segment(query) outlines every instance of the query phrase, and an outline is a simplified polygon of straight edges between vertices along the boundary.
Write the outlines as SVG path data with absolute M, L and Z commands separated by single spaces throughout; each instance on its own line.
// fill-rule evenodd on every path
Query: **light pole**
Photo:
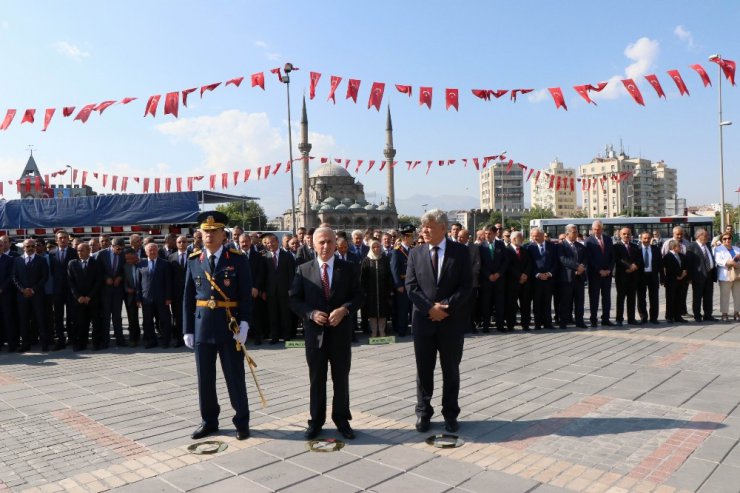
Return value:
M 628 199 L 630 199 L 630 217 L 634 217 L 634 210 L 635 196 L 634 185 L 630 184 L 628 184 L 628 188 L 631 192 L 632 193 L 628 194 Z
M 719 77 L 718 89 L 719 93 L 719 140 L 720 162 L 720 216 L 720 234 L 724 233 L 725 225 L 725 211 L 724 207 L 725 201 L 724 178 L 723 153 L 723 127 L 731 125 L 732 121 L 723 121 L 722 112 L 722 76 L 721 55 L 717 54 L 709 56 L 709 61 L 716 62 L 718 65 Z
M 506 230 L 505 219 L 505 208 L 504 189 L 504 185 L 501 185 L 496 187 L 496 189 L 500 190 L 501 204 L 501 220 L 502 228 Z
M 72 196 L 72 192 L 71 190 L 73 187 L 73 177 L 72 166 L 70 165 L 65 165 L 67 166 L 65 167 L 69 169 L 70 177 L 70 197 Z
M 292 152 L 292 136 L 291 123 L 290 100 L 290 93 L 289 89 L 290 85 L 290 74 L 293 70 L 293 65 L 287 62 L 284 66 L 284 71 L 285 75 L 282 76 L 281 81 L 286 84 L 287 103 L 288 125 L 289 155 L 291 199 L 291 210 L 292 232 L 294 236 L 297 230 L 296 225 L 295 196 L 294 189 L 293 157 Z

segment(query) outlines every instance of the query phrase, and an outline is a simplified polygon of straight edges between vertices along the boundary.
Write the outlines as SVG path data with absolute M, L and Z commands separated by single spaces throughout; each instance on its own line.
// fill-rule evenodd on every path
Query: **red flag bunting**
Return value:
M 16 110 L 14 109 L 8 109 L 6 113 L 6 115 L 3 121 L 2 125 L 0 125 L 0 130 L 6 130 L 12 122 L 16 114 Z
M 571 177 L 570 180 L 570 187 L 572 192 L 575 191 L 575 181 L 573 177 Z
M 412 95 L 412 86 L 410 85 L 405 85 L 395 84 L 396 89 L 401 93 L 404 94 L 408 95 L 410 98 Z
M 309 95 L 309 99 L 312 100 L 315 98 L 315 93 L 318 82 L 319 81 L 321 77 L 321 73 L 315 72 L 311 71 L 313 72 L 310 72 L 310 82 Z
M 332 100 L 332 102 L 336 103 L 335 96 L 335 92 L 342 79 L 341 77 L 332 75 L 331 77 L 330 86 L 330 91 L 327 100 Z
M 367 171 L 366 169 L 366 174 L 372 169 L 375 164 L 375 160 L 370 160 L 368 166 Z
M 208 85 L 201 86 L 200 91 L 200 97 L 202 98 L 205 91 L 212 91 L 216 88 L 222 83 L 220 82 L 217 83 L 213 83 Z
M 279 81 L 282 82 L 282 73 L 280 68 L 278 67 L 270 70 L 270 72 L 277 75 Z
M 265 165 L 263 168 L 263 179 L 267 179 L 269 174 L 270 174 L 271 165 Z
M 681 96 L 685 94 L 689 95 L 689 91 L 687 87 L 678 70 L 674 70 L 667 71 L 667 72 L 675 83 L 679 90 Z
M 123 176 L 125 177 L 122 177 L 121 191 L 124 192 L 128 191 L 127 190 L 128 177 L 127 176 Z
M 180 97 L 179 92 L 170 92 L 166 94 L 164 110 L 164 114 L 171 114 L 178 118 L 179 102 Z
M 117 183 L 118 177 L 117 175 L 113 175 L 112 177 L 112 181 L 111 186 L 112 190 L 117 190 Z
M 156 112 L 158 104 L 161 98 L 161 95 L 152 95 L 149 99 L 146 106 L 144 117 L 145 117 L 149 114 L 156 118 Z
M 160 191 L 160 178 L 155 178 L 154 181 L 154 191 L 155 193 L 159 193 Z
M 272 172 L 273 175 L 275 175 L 278 171 L 280 168 L 282 163 L 280 162 L 278 162 L 275 166 Z M 287 167 L 289 167 L 291 164 L 289 161 L 286 166 Z M 286 169 L 287 171 L 287 168 Z
M 432 87 L 427 87 L 421 86 L 420 88 L 419 103 L 421 105 L 426 104 L 430 110 L 431 109 L 432 101 L 432 95 L 433 91 Z
M 138 97 L 125 97 L 125 98 L 121 100 L 121 103 L 125 105 L 129 103 L 138 99 Z
M 198 89 L 196 88 L 192 88 L 188 89 L 182 90 L 182 96 L 183 106 L 187 108 L 187 101 L 189 94 L 196 91 Z
M 176 177 L 175 181 L 176 183 L 176 192 L 181 192 L 182 190 L 182 177 Z
M 188 191 L 192 191 L 193 189 L 193 185 L 194 177 L 187 177 L 187 187 Z
M 589 90 L 590 85 L 576 85 L 578 86 L 573 86 L 573 89 L 588 103 L 596 105 L 596 104 L 590 97 L 589 92 L 590 88 Z
M 77 169 L 73 169 L 73 183 L 76 183 L 77 181 L 78 171 Z
M 645 77 L 654 89 L 659 97 L 663 97 L 665 99 L 666 97 L 661 85 L 656 75 L 651 74 L 645 76 Z
M 81 183 L 82 187 L 85 187 L 86 185 L 87 177 L 88 173 L 87 171 L 83 171 L 82 174 L 82 179 Z
M 363 162 L 363 160 L 357 160 L 356 168 L 355 169 L 355 173 L 358 173 L 360 169 Z
M 472 89 L 471 91 L 473 95 L 483 100 L 490 101 L 491 91 L 484 89 Z
M 736 62 L 731 60 L 724 59 L 717 57 L 710 60 L 718 64 L 721 68 L 725 76 L 731 84 L 731 85 L 735 86 L 735 80 Z
M 588 85 L 588 89 L 596 92 L 600 92 L 609 84 L 606 82 L 600 82 L 595 86 L 590 84 Z
M 703 67 L 699 64 L 694 64 L 690 66 L 690 67 L 698 73 L 705 87 L 708 85 L 712 86 L 711 85 L 711 81 L 707 73 Z
M 643 106 L 645 105 L 641 93 L 632 79 L 623 79 L 622 82 L 624 86 L 633 98 L 635 102 Z
M 74 113 L 75 107 L 73 106 L 71 107 L 63 107 L 63 112 L 62 110 L 63 117 L 68 117 Z
M 376 107 L 376 110 L 379 111 L 383 96 L 385 84 L 381 82 L 374 82 L 372 85 L 369 99 L 368 104 L 368 110 L 371 107 Z
M 534 91 L 534 89 L 512 89 L 511 92 L 510 96 L 512 101 L 516 102 L 517 98 L 517 94 L 521 94 L 522 95 L 530 93 Z
M 38 176 L 36 176 L 34 180 L 34 186 L 35 190 L 37 193 L 40 192 L 41 188 L 41 178 Z
M 35 109 L 26 109 L 23 116 L 21 123 L 22 124 L 27 122 L 30 123 L 34 123 L 35 119 Z
M 105 188 L 107 185 L 107 180 L 108 176 L 107 174 L 103 174 L 102 177 L 102 186 Z
M 263 91 L 265 88 L 265 81 L 264 74 L 263 72 L 259 72 L 251 75 L 251 87 L 254 87 L 259 86 Z
M 549 175 L 549 184 L 548 188 L 552 189 L 554 185 L 555 175 Z
M 432 165 L 432 162 L 434 161 L 428 160 L 427 164 L 427 168 L 426 173 L 428 175 Z
M 505 172 L 508 174 L 511 170 L 513 166 L 514 162 L 513 160 L 509 160 L 507 167 Z
M 549 91 L 556 105 L 556 109 L 563 107 L 567 112 L 567 108 L 561 88 L 556 87 L 554 88 L 548 88 L 548 92 Z
M 448 111 L 451 106 L 455 108 L 456 111 L 458 111 L 459 105 L 458 98 L 459 100 L 459 93 L 458 89 L 454 88 L 446 88 L 446 108 Z
M 215 174 L 211 174 L 213 175 L 210 175 L 210 188 L 211 190 L 215 190 L 216 175 Z
M 4 192 L 3 191 L 3 184 L 1 180 L 0 183 L 0 196 L 3 196 Z
M 74 119 L 75 121 L 78 120 L 82 121 L 83 125 L 87 121 L 96 104 L 89 104 L 85 106 L 84 106 L 78 113 Z
M 534 172 L 535 171 L 533 167 L 531 170 L 530 168 L 526 181 L 528 182 L 532 176 L 532 175 Z
M 235 171 L 232 173 L 233 179 L 233 185 L 235 186 L 237 185 L 240 172 L 239 171 Z
M 477 171 L 478 170 L 480 169 L 479 161 L 478 158 L 473 158 L 472 160 L 474 165 Z
M 101 116 L 105 109 L 106 109 L 116 103 L 117 102 L 113 100 L 110 100 L 99 103 L 94 109 L 94 111 L 98 111 Z
M 243 76 L 241 77 L 239 77 L 228 80 L 225 84 L 225 86 L 231 85 L 232 84 L 236 86 L 237 87 L 239 87 L 242 82 L 244 78 Z
M 243 181 L 246 182 L 247 182 L 249 178 L 251 173 L 251 169 L 245 169 L 244 172 L 244 177 Z
M 222 189 L 227 189 L 228 187 L 228 173 L 222 173 L 221 176 L 221 185 Z
M 166 177 L 165 180 L 165 192 L 169 193 L 171 190 L 171 179 L 170 177 Z
M 359 88 L 361 81 L 356 79 L 349 79 L 346 97 L 345 99 L 352 99 L 356 104 L 358 95 Z

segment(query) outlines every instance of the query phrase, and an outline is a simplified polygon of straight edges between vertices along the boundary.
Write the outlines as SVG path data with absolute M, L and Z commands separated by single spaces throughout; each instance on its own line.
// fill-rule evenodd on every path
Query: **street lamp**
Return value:
M 709 56 L 709 61 L 716 62 L 718 65 L 719 77 L 718 89 L 719 93 L 719 139 L 720 161 L 720 216 L 720 235 L 725 230 L 725 212 L 724 207 L 725 201 L 724 178 L 723 153 L 723 127 L 731 125 L 732 121 L 723 121 L 722 112 L 722 64 L 720 63 L 722 60 L 721 55 L 717 54 Z
M 289 89 L 290 85 L 290 72 L 292 72 L 294 68 L 291 63 L 286 63 L 283 69 L 285 74 L 281 78 L 281 82 L 286 84 L 287 103 L 288 125 L 289 155 L 291 199 L 291 210 L 292 232 L 295 236 L 297 230 L 296 225 L 295 198 L 294 185 L 293 163 L 292 146 L 291 113 L 290 110 L 290 93 Z M 303 193 L 307 193 L 305 189 Z
M 628 189 L 632 192 L 627 196 L 629 200 L 630 198 L 630 217 L 634 217 L 634 208 L 635 196 L 634 185 L 630 184 L 628 184 Z

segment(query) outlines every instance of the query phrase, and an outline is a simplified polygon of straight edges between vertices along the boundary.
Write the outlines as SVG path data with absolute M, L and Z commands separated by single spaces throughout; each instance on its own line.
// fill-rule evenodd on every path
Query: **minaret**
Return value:
M 308 141 L 308 123 L 305 98 L 305 94 L 303 97 L 302 114 L 300 125 L 301 131 L 301 139 L 298 148 L 302 156 L 302 190 L 300 208 L 303 220 L 301 226 L 309 228 L 309 216 L 311 212 L 310 208 L 309 187 L 309 154 L 312 146 Z
M 396 154 L 396 151 L 393 146 L 393 133 L 390 109 L 388 104 L 387 111 L 386 134 L 386 143 L 384 151 L 384 155 L 386 159 L 387 177 L 387 205 L 390 210 L 395 210 L 394 172 L 393 165 L 393 160 Z

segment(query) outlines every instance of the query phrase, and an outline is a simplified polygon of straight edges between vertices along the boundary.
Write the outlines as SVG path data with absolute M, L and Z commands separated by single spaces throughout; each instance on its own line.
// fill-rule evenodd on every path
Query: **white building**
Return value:
M 564 168 L 563 163 L 555 159 L 548 167 L 545 172 L 552 176 L 555 176 L 554 185 L 551 189 L 549 179 L 541 178 L 536 181 L 531 179 L 532 207 L 537 207 L 552 210 L 556 217 L 572 217 L 576 212 L 577 208 L 576 197 L 577 197 L 576 186 L 571 191 L 571 178 L 575 184 L 576 170 L 573 168 Z M 558 178 L 562 183 L 559 190 L 557 186 Z
M 513 211 L 520 211 L 524 208 L 523 201 L 524 196 L 523 189 L 523 172 L 521 168 L 515 164 L 511 166 L 511 168 L 508 173 L 506 171 L 509 166 L 509 162 L 499 162 L 489 166 L 480 172 L 480 210 Z

